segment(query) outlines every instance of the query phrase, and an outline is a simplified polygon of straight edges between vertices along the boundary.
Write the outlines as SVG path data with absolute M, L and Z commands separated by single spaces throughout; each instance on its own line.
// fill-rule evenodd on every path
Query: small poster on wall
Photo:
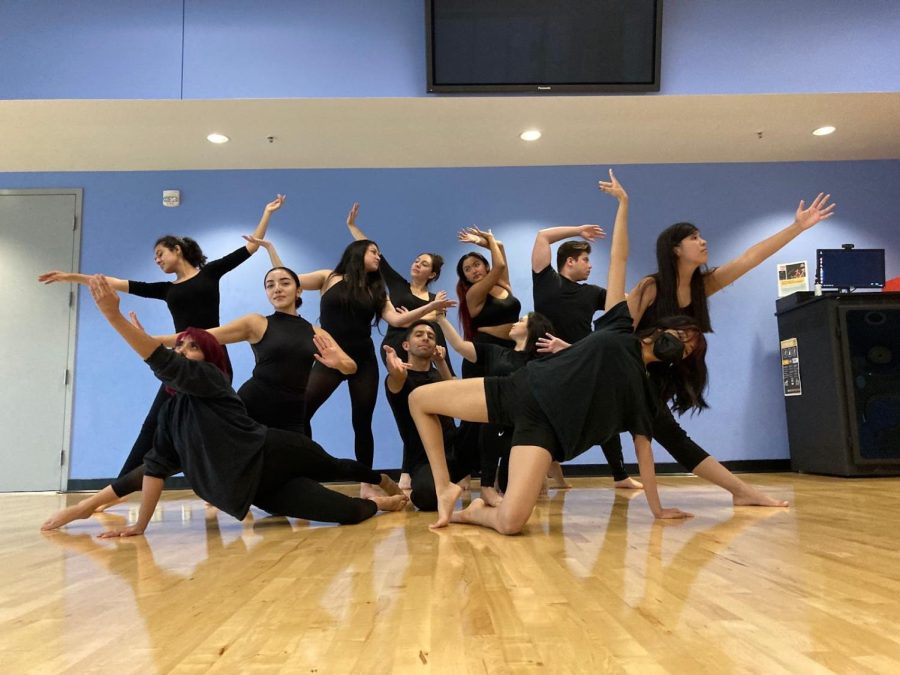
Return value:
M 798 396 L 802 395 L 802 389 L 800 375 L 798 344 L 796 337 L 780 341 L 783 377 L 784 396 Z
M 800 261 L 789 263 L 780 263 L 777 265 L 778 279 L 778 298 L 784 297 L 798 291 L 809 291 L 809 287 L 808 266 L 806 261 Z

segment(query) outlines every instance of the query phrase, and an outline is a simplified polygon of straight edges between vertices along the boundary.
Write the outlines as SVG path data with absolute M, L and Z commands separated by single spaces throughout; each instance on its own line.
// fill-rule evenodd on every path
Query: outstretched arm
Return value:
M 455 329 L 451 322 L 447 319 L 446 314 L 439 314 L 437 321 L 441 328 L 448 344 L 459 354 L 468 361 L 473 363 L 477 362 L 477 353 L 473 342 L 464 340 Z
M 407 377 L 407 369 L 409 365 L 401 360 L 394 349 L 388 345 L 384 345 L 383 348 L 386 354 L 386 366 L 388 371 L 387 386 L 390 392 L 395 394 L 400 392 L 405 384 Z
M 407 327 L 416 321 L 435 311 L 444 311 L 448 308 L 457 305 L 456 301 L 448 299 L 445 291 L 440 291 L 436 296 L 434 300 L 419 308 L 399 313 L 389 299 L 388 299 L 382 312 L 382 317 L 389 325 L 399 328 L 403 328 Z
M 356 241 L 369 239 L 356 224 L 356 219 L 359 209 L 359 202 L 354 202 L 347 216 L 346 223 L 351 234 Z
M 599 238 L 605 238 L 605 232 L 600 226 L 591 224 L 576 226 L 562 226 L 542 229 L 537 233 L 532 252 L 532 272 L 539 273 L 551 264 L 551 245 L 561 240 L 576 237 L 580 237 L 589 242 Z
M 252 254 L 258 250 L 260 245 L 257 240 L 264 240 L 271 216 L 276 211 L 280 209 L 285 200 L 285 196 L 278 194 L 274 200 L 266 205 L 260 220 L 251 238 L 244 237 L 247 239 L 246 249 Z
M 466 302 L 469 314 L 473 318 L 479 315 L 483 308 L 487 297 L 493 287 L 501 283 L 508 275 L 506 268 L 506 259 L 500 246 L 494 237 L 490 230 L 483 231 L 474 226 L 460 231 L 458 237 L 459 241 L 466 243 L 472 243 L 489 249 L 491 256 L 491 268 L 488 274 L 470 287 L 466 294 Z M 507 282 L 506 288 L 511 291 Z
M 634 435 L 633 438 L 639 465 L 640 476 L 651 512 L 658 519 L 676 519 L 692 517 L 691 513 L 683 512 L 676 508 L 663 508 L 659 497 L 656 479 L 654 460 L 650 439 L 641 435 Z
M 95 275 L 90 282 L 91 294 L 98 308 L 110 324 L 142 359 L 146 360 L 162 343 L 148 335 L 142 330 L 128 321 L 120 312 L 118 295 L 103 275 Z
M 163 479 L 145 475 L 142 484 L 142 495 L 138 518 L 136 524 L 123 528 L 117 528 L 105 531 L 98 535 L 101 538 L 109 538 L 135 536 L 143 534 L 151 519 L 160 497 L 164 484 Z
M 706 295 L 710 296 L 736 280 L 782 248 L 804 231 L 812 227 L 819 222 L 833 216 L 835 203 L 829 204 L 830 194 L 819 193 L 807 209 L 802 199 L 795 213 L 795 219 L 791 224 L 774 235 L 752 246 L 739 256 L 709 273 L 705 279 Z
M 605 310 L 610 309 L 625 299 L 625 288 L 627 261 L 629 250 L 628 225 L 628 195 L 616 178 L 612 169 L 609 170 L 610 182 L 602 181 L 598 183 L 600 190 L 615 197 L 619 203 L 615 219 L 611 244 Z
M 76 273 L 70 273 L 59 271 L 52 271 L 39 275 L 38 281 L 44 284 L 48 284 L 60 282 L 73 283 L 78 283 L 86 286 L 90 285 L 91 275 Z M 114 290 L 127 293 L 129 292 L 129 281 L 104 275 L 105 279 Z

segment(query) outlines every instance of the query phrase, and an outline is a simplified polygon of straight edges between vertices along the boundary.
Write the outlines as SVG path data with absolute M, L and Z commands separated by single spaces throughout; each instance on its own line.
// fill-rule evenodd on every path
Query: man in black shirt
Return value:
M 596 312 L 605 309 L 606 289 L 596 285 L 584 283 L 588 278 L 592 268 L 590 263 L 591 241 L 605 237 L 604 230 L 597 225 L 588 224 L 579 226 L 565 226 L 542 229 L 537 233 L 532 252 L 533 299 L 535 311 L 548 317 L 553 324 L 556 336 L 571 345 L 591 334 L 591 319 Z M 614 485 L 619 488 L 641 489 L 641 483 L 628 476 L 624 466 L 621 443 L 618 437 L 613 437 L 601 445 L 614 479 Z M 551 478 L 555 487 L 568 487 L 559 464 L 555 461 L 551 466 Z M 551 245 L 561 240 L 579 236 L 585 241 L 567 241 L 558 248 L 556 259 L 557 271 L 551 267 Z
M 388 375 L 385 381 L 385 389 L 403 444 L 403 472 L 410 475 L 410 501 L 422 511 L 434 511 L 438 508 L 432 473 L 423 445 L 409 411 L 408 399 L 411 392 L 419 386 L 444 380 L 454 379 L 446 360 L 446 351 L 436 344 L 436 335 L 432 323 L 420 319 L 410 326 L 402 346 L 408 354 L 408 362 L 403 362 L 392 347 L 384 345 Z M 456 432 L 454 421 L 449 417 L 440 417 L 445 446 L 450 459 Z M 451 477 L 454 482 L 463 478 L 466 471 L 460 472 L 453 463 L 449 458 Z M 401 486 L 406 482 L 401 479 Z

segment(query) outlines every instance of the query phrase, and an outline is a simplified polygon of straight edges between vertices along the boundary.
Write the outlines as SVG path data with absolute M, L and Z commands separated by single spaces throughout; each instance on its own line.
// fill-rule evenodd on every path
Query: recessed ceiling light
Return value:
M 834 126 L 823 126 L 814 130 L 811 134 L 818 136 L 824 136 L 832 134 L 836 129 Z
M 207 140 L 215 144 L 220 144 L 227 143 L 230 139 L 226 135 L 218 133 L 212 133 L 207 136 Z
M 534 129 L 524 131 L 520 134 L 520 138 L 525 141 L 529 142 L 538 140 L 542 136 L 541 131 Z

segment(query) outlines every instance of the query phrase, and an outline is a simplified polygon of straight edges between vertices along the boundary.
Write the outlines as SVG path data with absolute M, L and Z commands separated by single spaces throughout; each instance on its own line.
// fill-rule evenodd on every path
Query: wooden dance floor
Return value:
M 167 492 L 146 536 L 114 541 L 95 538 L 105 525 L 121 524 L 137 514 L 135 501 L 53 533 L 38 532 L 42 520 L 80 495 L 2 494 L 0 656 L 2 673 L 259 672 L 322 673 L 592 673 L 621 672 L 898 673 L 900 660 L 900 478 L 852 480 L 782 474 L 743 476 L 769 493 L 792 501 L 789 509 L 733 508 L 728 494 L 696 478 L 661 478 L 663 503 L 697 513 L 689 522 L 654 523 L 642 495 L 610 489 L 610 479 L 572 479 L 575 489 L 542 498 L 523 536 L 505 537 L 477 527 L 457 525 L 436 533 L 426 528 L 434 515 L 409 512 L 380 515 L 358 526 L 336 527 L 269 517 L 256 511 L 243 523 L 208 508 L 190 492 Z

